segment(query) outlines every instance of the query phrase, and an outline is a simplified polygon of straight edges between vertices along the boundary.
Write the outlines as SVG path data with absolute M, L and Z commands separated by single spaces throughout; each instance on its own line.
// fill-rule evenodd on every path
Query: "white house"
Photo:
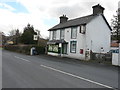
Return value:
M 100 6 L 99 4 L 92 7 L 93 9 L 93 14 L 86 16 L 70 20 L 64 15 L 60 17 L 60 23 L 57 25 L 48 30 L 49 32 L 49 40 L 47 44 L 48 44 L 48 55 L 50 55 L 66 57 L 74 58 L 84 60 L 89 60 L 90 58 L 90 52 L 101 53 L 105 53 L 109 52 L 110 48 L 111 36 L 111 29 L 106 19 L 105 18 L 103 13 L 104 9 L 101 5 Z

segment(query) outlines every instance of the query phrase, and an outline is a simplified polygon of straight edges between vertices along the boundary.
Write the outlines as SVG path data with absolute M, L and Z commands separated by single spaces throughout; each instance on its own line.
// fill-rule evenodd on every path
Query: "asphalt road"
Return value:
M 88 63 L 79 61 L 71 59 L 65 58 L 54 57 L 45 55 L 35 56 L 30 56 L 12 52 L 7 51 L 3 51 L 2 56 L 2 88 L 111 88 L 113 89 L 118 88 L 118 71 L 117 67 L 102 64 Z

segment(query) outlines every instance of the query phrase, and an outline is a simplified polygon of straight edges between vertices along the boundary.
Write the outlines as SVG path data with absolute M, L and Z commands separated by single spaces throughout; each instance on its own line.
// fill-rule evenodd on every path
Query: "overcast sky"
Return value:
M 119 0 L 0 0 L 0 31 L 4 32 L 4 33 L 8 34 L 10 30 L 14 29 L 18 29 L 17 28 L 22 32 L 24 27 L 29 23 L 35 27 L 33 28 L 40 30 L 43 37 L 49 36 L 49 32 L 47 30 L 55 25 L 59 23 L 59 17 L 64 14 L 68 16 L 69 19 L 72 19 L 92 14 L 92 6 L 99 4 L 103 6 L 105 9 L 104 14 L 106 18 L 110 25 L 111 21 L 111 20 L 116 13 L 116 11 L 118 8 L 118 4 Z

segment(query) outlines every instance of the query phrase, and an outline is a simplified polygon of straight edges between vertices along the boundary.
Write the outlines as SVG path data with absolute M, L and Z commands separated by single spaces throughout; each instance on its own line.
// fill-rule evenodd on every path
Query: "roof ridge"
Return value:
M 73 19 L 68 20 L 67 22 L 73 20 L 83 18 L 91 16 L 96 16 L 92 14 L 88 15 L 87 15 L 80 17 Z
M 64 28 L 72 26 L 76 26 L 82 24 L 86 24 L 90 21 L 95 17 L 99 15 L 95 15 L 91 14 L 89 15 L 84 16 L 77 18 L 68 20 L 68 21 L 64 23 L 60 23 L 56 25 L 50 29 L 48 30 L 53 30 L 57 29 Z

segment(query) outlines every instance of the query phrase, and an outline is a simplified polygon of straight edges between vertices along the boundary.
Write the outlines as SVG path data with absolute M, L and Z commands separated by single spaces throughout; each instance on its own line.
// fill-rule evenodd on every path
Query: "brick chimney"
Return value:
M 92 7 L 93 9 L 93 15 L 99 14 L 103 14 L 105 9 L 105 8 L 98 4 L 99 5 L 96 5 Z
M 67 15 L 64 15 L 60 17 L 60 23 L 64 23 L 67 22 L 68 18 L 68 17 L 65 16 Z

